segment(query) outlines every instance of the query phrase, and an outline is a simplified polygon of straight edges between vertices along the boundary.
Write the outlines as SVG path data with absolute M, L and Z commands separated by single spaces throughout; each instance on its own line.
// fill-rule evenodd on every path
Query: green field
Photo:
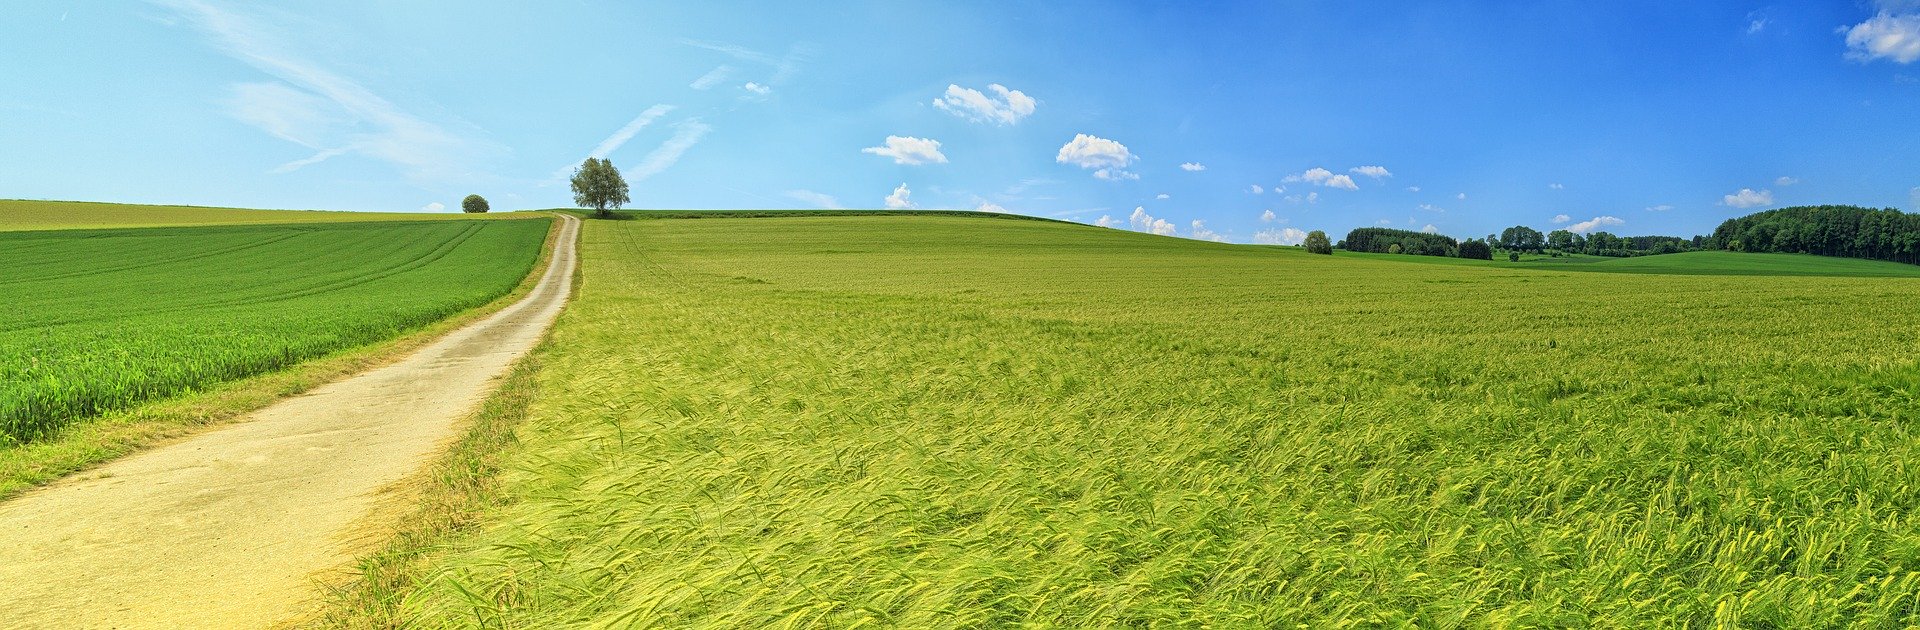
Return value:
M 55 201 L 0 200 L 0 231 L 219 225 L 394 221 L 451 220 L 509 217 L 513 215 L 490 214 L 486 215 L 276 210 Z
M 385 339 L 499 297 L 520 283 L 537 260 L 550 220 L 290 224 L 286 225 L 0 232 L 0 292 L 9 306 L 0 312 L 0 446 L 42 439 L 75 421 L 115 409 L 285 367 L 309 358 Z
M 1826 276 L 1867 277 L 1920 277 L 1920 266 L 1885 261 L 1795 254 L 1704 251 L 1622 258 L 1581 255 L 1557 257 L 1528 254 L 1516 263 L 1499 256 L 1493 261 L 1472 260 L 1458 258 L 1346 252 L 1337 255 L 1368 259 L 1502 269 L 1526 269 L 1648 274 L 1699 275 Z
M 1179 626 L 1205 627 L 1589 626 L 1895 627 L 1920 623 L 1920 439 L 1920 279 L 1612 274 L 1438 265 L 1189 241 L 1053 223 L 934 217 L 796 217 L 588 222 L 579 292 L 536 360 L 531 399 L 495 499 L 477 526 L 434 547 L 416 580 L 360 614 L 432 620 L 432 626 L 786 627 Z

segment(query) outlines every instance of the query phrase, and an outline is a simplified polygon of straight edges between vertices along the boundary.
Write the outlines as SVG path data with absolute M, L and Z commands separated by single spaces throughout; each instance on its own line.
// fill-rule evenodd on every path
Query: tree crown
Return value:
M 608 216 L 610 208 L 616 209 L 630 201 L 628 185 L 608 159 L 590 157 L 576 169 L 571 181 L 575 203 L 582 207 L 593 207 L 600 216 Z

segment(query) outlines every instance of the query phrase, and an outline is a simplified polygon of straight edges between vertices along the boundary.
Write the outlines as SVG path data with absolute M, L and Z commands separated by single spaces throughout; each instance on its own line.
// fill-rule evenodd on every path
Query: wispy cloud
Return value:
M 589 157 L 604 158 L 623 145 L 641 130 L 648 126 L 662 116 L 672 111 L 674 107 L 670 105 L 656 104 L 641 113 L 621 128 L 606 138 L 589 153 Z
M 795 44 L 785 56 L 776 56 L 752 49 L 728 43 L 688 39 L 679 40 L 684 45 L 722 53 L 739 60 L 768 66 L 775 71 L 769 81 L 772 85 L 784 83 L 794 75 L 810 55 L 813 49 L 809 44 Z
M 1203 164 L 1195 162 L 1188 162 L 1178 165 L 1182 170 L 1190 172 L 1198 172 L 1206 170 L 1206 166 Z
M 728 79 L 735 70 L 732 66 L 723 64 L 714 68 L 691 83 L 689 87 L 695 90 L 708 90 L 720 84 Z
M 816 207 L 826 209 L 842 209 L 843 207 L 837 199 L 829 195 L 805 189 L 789 190 L 784 193 L 787 197 L 810 204 Z
M 409 112 L 358 83 L 288 50 L 288 45 L 269 26 L 247 16 L 200 0 L 154 0 L 206 35 L 225 54 L 277 79 L 278 83 L 237 83 L 227 104 L 231 115 L 272 135 L 317 151 L 313 156 L 281 165 L 274 172 L 288 172 L 344 154 L 358 154 L 390 163 L 411 179 L 426 181 L 446 181 L 469 177 L 474 159 L 505 153 L 504 147 L 459 134 Z
M 622 127 L 601 141 L 586 157 L 597 158 L 605 158 L 625 144 L 642 130 L 675 108 L 671 105 L 657 104 L 642 112 Z M 565 181 L 578 163 L 563 166 L 552 175 L 547 183 L 551 184 Z
M 631 181 L 639 181 L 647 179 L 669 168 L 678 162 L 686 151 L 702 140 L 712 128 L 698 119 L 689 119 L 674 125 L 675 132 L 671 137 L 653 150 L 635 167 L 625 175 Z

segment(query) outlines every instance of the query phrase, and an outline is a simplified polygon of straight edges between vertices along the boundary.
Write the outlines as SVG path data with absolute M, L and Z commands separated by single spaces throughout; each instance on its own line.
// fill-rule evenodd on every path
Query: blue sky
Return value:
M 14 0 L 0 12 L 0 197 L 351 210 L 453 209 L 464 194 L 483 193 L 499 209 L 571 206 L 565 172 L 589 154 L 606 155 L 629 176 L 635 208 L 984 208 L 1236 242 L 1295 242 L 1305 230 L 1384 225 L 1471 237 L 1512 225 L 1684 236 L 1707 232 L 1725 218 L 1785 204 L 1842 203 L 1916 209 L 1920 188 L 1920 0 L 1805 2 L 1649 2 L 845 3 L 625 2 L 287 2 Z

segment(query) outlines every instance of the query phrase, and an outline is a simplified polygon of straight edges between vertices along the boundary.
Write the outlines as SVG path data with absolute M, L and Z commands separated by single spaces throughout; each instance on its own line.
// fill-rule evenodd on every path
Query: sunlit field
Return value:
M 440 545 L 409 583 L 361 613 L 495 627 L 597 624 L 652 627 L 1122 625 L 1300 627 L 1508 625 L 1882 627 L 1920 623 L 1920 439 L 1920 280 L 1899 278 L 1588 273 L 1310 255 L 1294 248 L 1230 246 L 1049 222 L 940 217 L 790 217 L 589 222 L 579 292 L 539 357 L 529 415 L 517 432 L 498 500 L 479 527 Z
M 382 340 L 500 297 L 522 281 L 538 257 L 550 220 L 347 223 L 0 232 L 0 291 L 9 307 L 0 311 L 0 447 L 32 441 L 100 413 L 281 368 L 334 351 Z

